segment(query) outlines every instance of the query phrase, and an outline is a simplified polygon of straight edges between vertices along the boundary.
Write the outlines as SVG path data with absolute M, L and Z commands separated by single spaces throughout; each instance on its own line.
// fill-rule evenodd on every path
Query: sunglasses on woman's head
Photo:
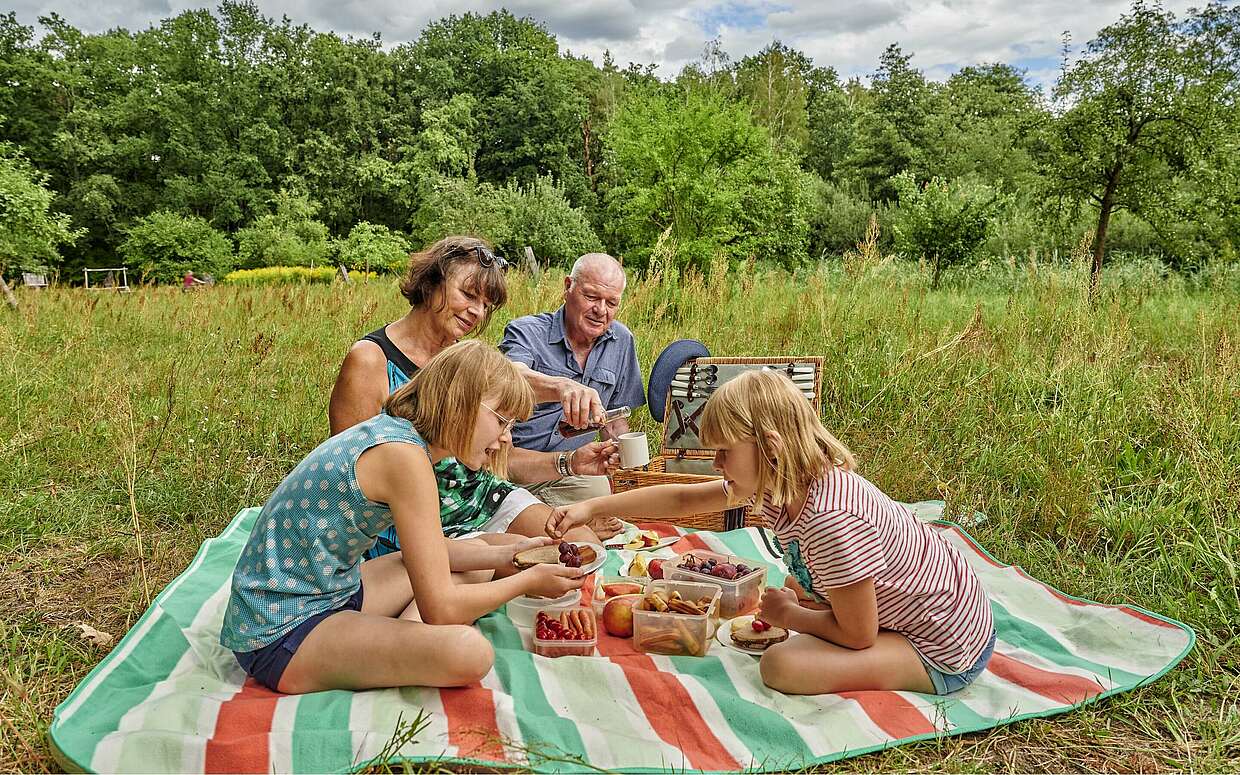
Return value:
M 506 259 L 487 248 L 479 245 L 469 248 L 461 248 L 455 251 L 453 255 L 467 255 L 472 253 L 476 258 L 480 266 L 484 268 L 498 267 L 501 272 L 506 272 L 510 264 Z

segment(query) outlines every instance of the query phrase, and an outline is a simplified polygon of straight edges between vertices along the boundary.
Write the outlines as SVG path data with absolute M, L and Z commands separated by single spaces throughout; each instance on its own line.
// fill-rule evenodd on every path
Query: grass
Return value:
M 1133 603 L 1189 623 L 1199 633 L 1199 646 L 1174 672 L 1150 686 L 1051 720 L 898 748 L 824 770 L 1055 771 L 1235 770 L 1240 767 L 1240 578 L 1240 287 L 1234 282 L 1194 288 L 1175 278 L 1119 273 L 1093 309 L 1082 301 L 1083 278 L 1073 270 L 1011 266 L 984 277 L 963 276 L 930 293 L 925 273 L 881 265 L 847 273 L 784 274 L 716 269 L 708 276 L 656 277 L 631 283 L 620 315 L 637 333 L 645 366 L 673 338 L 701 338 L 717 355 L 820 354 L 827 358 L 823 421 L 857 452 L 864 474 L 904 501 L 942 497 L 956 515 L 980 508 L 992 518 L 974 533 L 995 555 L 1074 595 L 1114 603 Z M 107 650 L 79 639 L 72 625 L 81 621 L 120 637 L 208 536 L 218 533 L 242 506 L 259 504 L 289 469 L 327 434 L 326 404 L 338 364 L 350 343 L 406 309 L 390 281 L 365 285 L 225 288 L 190 294 L 159 288 L 119 296 L 64 289 L 24 295 L 18 312 L 0 312 L 0 584 L 11 591 L 0 605 L 0 770 L 55 770 L 44 735 L 54 708 Z M 498 314 L 486 338 L 496 341 L 507 318 L 556 306 L 560 278 L 513 276 L 510 305 Z M 655 427 L 643 412 L 637 425 Z

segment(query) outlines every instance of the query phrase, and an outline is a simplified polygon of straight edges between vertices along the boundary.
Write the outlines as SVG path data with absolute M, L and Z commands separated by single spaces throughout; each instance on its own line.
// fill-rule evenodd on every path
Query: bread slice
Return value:
M 519 552 L 514 556 L 514 564 L 522 569 L 541 564 L 560 564 L 560 552 L 558 543 Z M 578 545 L 578 553 L 581 563 L 581 567 L 585 567 L 596 561 L 597 555 L 594 549 L 588 546 Z
M 774 644 L 786 640 L 789 636 L 789 632 L 784 628 L 773 626 L 766 630 L 761 632 L 754 631 L 751 625 L 751 620 L 742 620 L 738 619 L 732 621 L 731 630 L 731 636 L 733 643 L 743 648 L 758 650 L 763 650 Z
M 560 551 L 557 544 L 553 544 L 519 552 L 514 555 L 514 564 L 520 568 L 527 568 L 542 564 L 559 564 Z

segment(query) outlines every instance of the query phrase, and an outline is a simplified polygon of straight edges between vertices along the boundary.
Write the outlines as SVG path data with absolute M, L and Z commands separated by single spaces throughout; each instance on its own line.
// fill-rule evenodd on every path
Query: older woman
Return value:
M 452 235 L 413 255 L 399 289 L 412 306 L 405 316 L 363 337 L 351 347 L 341 366 L 329 403 L 330 432 L 335 435 L 378 414 L 388 396 L 438 353 L 465 336 L 484 330 L 494 310 L 507 301 L 506 272 L 508 264 L 484 241 L 474 237 Z M 508 532 L 532 536 L 543 535 L 548 509 L 524 490 L 492 478 L 481 477 L 448 461 L 435 471 L 447 498 L 468 491 L 471 503 L 484 502 L 495 512 L 479 526 L 484 533 Z M 619 464 L 615 442 L 589 444 L 571 453 L 513 449 L 509 465 L 510 477 L 518 483 L 534 483 L 558 479 L 568 474 L 606 475 Z M 518 364 L 517 368 L 534 390 L 536 402 L 561 402 L 568 421 L 580 427 L 602 419 L 603 409 L 597 392 L 568 378 L 549 378 Z M 613 520 L 575 537 L 588 540 L 613 534 L 617 525 Z M 376 553 L 396 548 L 393 534 L 381 538 Z M 485 498 L 478 497 L 477 488 L 487 488 Z

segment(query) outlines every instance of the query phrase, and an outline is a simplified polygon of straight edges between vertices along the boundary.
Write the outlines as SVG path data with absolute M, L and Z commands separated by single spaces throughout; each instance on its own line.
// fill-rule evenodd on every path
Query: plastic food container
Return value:
M 720 604 L 720 616 L 729 619 L 757 611 L 762 593 L 765 587 L 768 567 L 765 563 L 731 555 L 727 555 L 706 551 L 695 550 L 686 553 L 676 560 L 676 565 L 666 564 L 663 567 L 664 578 L 707 583 L 718 587 L 722 593 Z M 697 559 L 714 559 L 721 563 L 725 562 L 734 564 L 743 563 L 757 570 L 735 580 L 729 580 L 678 567 L 690 555 Z
M 596 617 L 601 617 L 605 606 L 608 600 L 603 590 L 604 585 L 623 583 L 635 584 L 638 588 L 638 592 L 644 592 L 646 585 L 651 580 L 644 578 L 614 576 L 597 577 L 592 598 L 592 604 Z
M 514 624 L 519 627 L 533 627 L 537 611 L 544 610 L 559 612 L 577 606 L 580 602 L 582 594 L 578 588 L 559 598 L 551 599 L 522 596 L 509 601 L 506 605 L 507 614 Z
M 589 618 L 594 628 L 595 637 L 587 640 L 543 640 L 533 636 L 532 641 L 532 650 L 535 654 L 546 657 L 577 656 L 593 656 L 597 643 L 597 629 L 598 625 L 592 610 L 583 606 L 572 606 L 565 609 L 556 609 L 556 615 L 562 610 L 579 611 Z
M 701 615 L 682 614 L 670 611 L 660 612 L 633 607 L 634 631 L 634 646 L 638 651 L 671 655 L 705 656 L 718 623 L 721 590 L 717 585 L 688 581 L 652 580 L 646 588 L 646 595 L 655 592 L 670 593 L 677 590 L 684 599 L 695 601 L 703 597 L 712 598 L 706 613 Z

